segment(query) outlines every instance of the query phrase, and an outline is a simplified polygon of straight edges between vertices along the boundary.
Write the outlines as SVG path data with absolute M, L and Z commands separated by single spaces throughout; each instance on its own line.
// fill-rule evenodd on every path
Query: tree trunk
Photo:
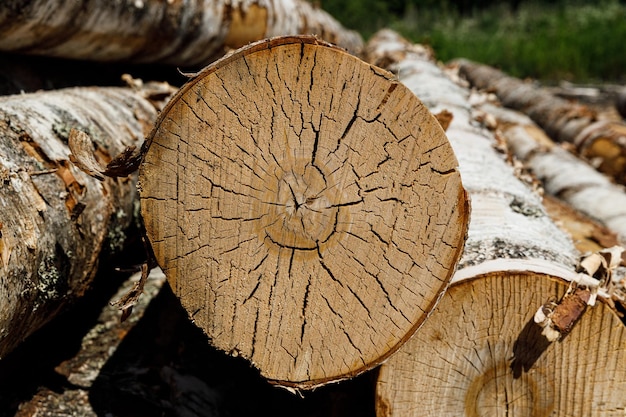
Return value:
M 288 387 L 307 388 L 356 375 L 381 363 L 414 333 L 446 288 L 463 247 L 469 209 L 452 151 L 437 121 L 418 100 L 389 74 L 312 37 L 284 37 L 252 44 L 210 66 L 180 90 L 157 120 L 140 173 L 142 212 L 156 257 L 190 317 L 219 349 L 249 359 L 269 381 Z
M 462 179 L 472 201 L 472 214 L 466 246 L 451 286 L 424 325 L 397 353 L 381 366 L 377 388 L 377 412 L 379 416 L 432 415 L 482 416 L 487 415 L 621 415 L 626 404 L 623 393 L 626 388 L 626 332 L 623 324 L 608 304 L 600 302 L 580 319 L 568 335 L 571 325 L 586 306 L 585 297 L 595 291 L 594 282 L 574 270 L 578 255 L 570 240 L 547 216 L 539 195 L 521 181 L 513 166 L 506 163 L 507 155 L 496 152 L 499 145 L 491 132 L 476 125 L 468 99 L 469 91 L 456 84 L 426 55 L 393 32 L 383 30 L 373 38 L 365 48 L 371 62 L 385 62 L 416 95 L 427 98 L 431 111 L 446 109 L 454 115 L 446 133 L 458 158 Z M 580 307 L 555 335 L 550 320 L 544 329 L 534 321 L 539 307 L 543 314 L 546 301 L 560 299 L 570 287 L 589 293 L 574 292 L 560 302 L 559 314 L 576 306 Z M 581 279 L 591 289 L 573 284 Z M 559 343 L 550 343 L 561 336 Z
M 615 179 L 619 183 L 626 184 L 626 145 L 624 144 L 626 135 L 626 124 L 620 122 L 600 120 L 591 108 L 557 97 L 545 89 L 509 76 L 494 68 L 464 60 L 457 60 L 454 64 L 459 66 L 460 73 L 474 86 L 494 92 L 505 106 L 525 112 L 555 140 L 570 143 L 579 155 L 590 162 L 600 171 Z
M 79 88 L 50 92 L 0 97 L 0 175 L 3 185 L 0 190 L 0 359 L 22 341 L 87 290 L 97 267 L 99 257 L 119 249 L 124 243 L 126 230 L 133 221 L 136 200 L 135 180 L 131 178 L 108 179 L 101 182 L 83 173 L 69 162 L 68 134 L 74 128 L 87 132 L 96 140 L 96 154 L 101 161 L 107 162 L 127 146 L 140 144 L 156 118 L 157 110 L 152 103 L 138 93 L 126 88 Z
M 82 2 L 19 0 L 13 0 L 0 8 L 0 50 L 14 52 L 99 61 L 129 61 L 147 63 L 158 62 L 187 67 L 207 65 L 230 48 L 237 48 L 249 42 L 279 35 L 313 34 L 356 53 L 362 45 L 362 39 L 357 33 L 344 28 L 328 14 L 303 0 L 211 0 L 195 2 L 178 2 L 155 0 L 93 1 Z
M 512 110 L 490 105 L 484 105 L 480 108 L 495 117 L 509 148 L 516 157 L 526 165 L 541 182 L 548 193 L 558 197 L 579 211 L 597 220 L 618 234 L 620 243 L 626 246 L 626 196 L 623 186 L 617 185 L 606 176 L 598 172 L 590 165 L 551 141 L 528 117 Z

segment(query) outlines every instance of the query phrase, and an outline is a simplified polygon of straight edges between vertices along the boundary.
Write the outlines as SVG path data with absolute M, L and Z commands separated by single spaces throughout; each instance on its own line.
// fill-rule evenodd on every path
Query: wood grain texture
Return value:
M 452 286 L 423 327 L 381 370 L 377 390 L 377 416 L 431 415 L 446 416 L 622 416 L 624 412 L 624 398 L 622 394 L 626 388 L 626 368 L 624 344 L 626 329 L 617 316 L 604 303 L 590 309 L 562 342 L 548 344 L 533 320 L 534 308 L 550 297 L 559 298 L 568 287 L 562 280 L 534 274 L 510 273 L 492 274 Z
M 192 320 L 207 333 L 211 342 L 222 350 L 247 358 L 269 379 L 281 385 L 306 388 L 358 374 L 382 362 L 417 330 L 448 284 L 464 243 L 469 209 L 453 153 L 438 122 L 414 95 L 387 73 L 310 36 L 263 41 L 247 47 L 209 67 L 180 91 L 159 118 L 140 172 L 142 211 L 157 259 Z

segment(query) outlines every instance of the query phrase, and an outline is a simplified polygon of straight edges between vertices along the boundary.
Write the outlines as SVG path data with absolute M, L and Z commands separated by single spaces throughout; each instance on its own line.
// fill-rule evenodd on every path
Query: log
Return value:
M 557 97 L 544 88 L 507 75 L 495 68 L 465 60 L 457 60 L 452 63 L 459 66 L 460 73 L 475 87 L 492 91 L 498 96 L 504 106 L 524 112 L 536 122 L 554 141 L 569 143 L 576 152 L 600 171 L 613 178 L 618 183 L 626 184 L 626 147 L 625 143 L 626 131 L 626 123 L 617 121 L 599 120 L 595 111 L 589 107 Z
M 279 37 L 249 45 L 208 67 L 181 89 L 161 114 L 148 140 L 148 149 L 140 169 L 142 215 L 156 258 L 189 316 L 206 333 L 212 345 L 226 352 L 246 358 L 272 383 L 297 389 L 307 389 L 361 373 L 378 365 L 401 346 L 422 323 L 446 287 L 461 253 L 466 232 L 469 209 L 454 155 L 439 124 L 418 99 L 388 73 L 313 37 Z
M 616 184 L 608 177 L 599 172 L 592 166 L 562 147 L 556 144 L 527 116 L 518 112 L 491 104 L 483 104 L 480 109 L 490 114 L 498 121 L 498 126 L 512 153 L 541 181 L 546 192 L 561 199 L 577 210 L 598 221 L 617 234 L 621 245 L 626 245 L 626 193 L 623 185 Z
M 12 350 L 27 337 L 84 294 L 89 288 L 99 262 L 123 247 L 129 227 L 134 225 L 137 201 L 136 178 L 119 178 L 100 181 L 80 171 L 70 161 L 68 138 L 73 128 L 89 133 L 95 141 L 95 153 L 101 162 L 106 163 L 128 146 L 140 145 L 156 118 L 157 107 L 163 105 L 163 99 L 153 103 L 140 93 L 129 88 L 76 88 L 55 91 L 0 97 L 0 178 L 3 184 L 0 188 L 0 310 L 0 359 Z
M 196 2 L 177 2 L 156 0 L 118 1 L 111 2 L 91 1 L 85 2 L 14 0 L 0 7 L 0 51 L 109 62 L 118 61 L 145 63 L 162 63 L 186 67 L 201 67 L 213 61 L 229 49 L 237 48 L 253 41 L 279 35 L 313 34 L 356 53 L 362 45 L 362 38 L 356 32 L 345 29 L 329 14 L 303 0 L 216 0 Z
M 547 216 L 539 194 L 522 180 L 493 133 L 475 120 L 476 114 L 469 103 L 470 91 L 456 83 L 423 50 L 390 31 L 381 31 L 365 46 L 369 62 L 385 62 L 403 84 L 420 97 L 429 97 L 426 103 L 433 113 L 444 108 L 454 116 L 446 133 L 457 156 L 462 179 L 472 201 L 472 213 L 467 241 L 452 284 L 422 328 L 399 351 L 380 367 L 376 395 L 377 416 L 434 415 L 497 416 L 560 415 L 622 415 L 626 402 L 622 394 L 626 388 L 626 329 L 595 280 L 589 280 L 589 271 L 577 272 L 578 254 L 569 238 Z M 599 294 L 594 308 L 586 307 L 593 302 L 593 294 Z

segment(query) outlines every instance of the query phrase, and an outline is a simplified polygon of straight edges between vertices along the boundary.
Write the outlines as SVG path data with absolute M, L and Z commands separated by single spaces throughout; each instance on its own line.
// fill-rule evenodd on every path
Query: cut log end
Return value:
M 457 161 L 438 122 L 411 92 L 394 80 L 392 75 L 312 37 L 285 37 L 249 45 L 204 70 L 171 100 L 154 128 L 140 172 L 142 211 L 155 256 L 189 315 L 217 348 L 247 358 L 271 381 L 281 385 L 304 389 L 352 376 L 376 366 L 402 345 L 420 326 L 448 284 L 464 245 L 470 208 L 457 168 Z
M 377 390 L 378 417 L 421 414 L 428 415 L 502 416 L 509 415 L 539 416 L 558 415 L 618 415 L 625 405 L 622 394 L 626 388 L 626 371 L 623 348 L 626 330 L 611 308 L 602 303 L 588 309 L 567 335 L 552 344 L 534 319 L 535 309 L 550 299 L 559 300 L 568 288 L 569 283 L 536 274 L 521 273 L 504 276 L 500 274 L 464 282 L 452 287 L 418 334 L 381 368 Z

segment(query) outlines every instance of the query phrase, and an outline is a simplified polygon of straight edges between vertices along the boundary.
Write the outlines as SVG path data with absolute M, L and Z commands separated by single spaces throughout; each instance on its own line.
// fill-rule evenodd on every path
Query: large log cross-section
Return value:
M 140 170 L 140 196 L 147 232 L 158 262 L 192 320 L 206 333 L 213 345 L 229 353 L 247 358 L 270 381 L 287 387 L 308 388 L 356 375 L 381 363 L 418 329 L 447 287 L 464 245 L 470 209 L 457 168 L 457 161 L 441 127 L 422 103 L 390 74 L 314 37 L 281 37 L 251 44 L 211 65 L 184 86 L 163 111 L 148 139 L 148 148 Z

